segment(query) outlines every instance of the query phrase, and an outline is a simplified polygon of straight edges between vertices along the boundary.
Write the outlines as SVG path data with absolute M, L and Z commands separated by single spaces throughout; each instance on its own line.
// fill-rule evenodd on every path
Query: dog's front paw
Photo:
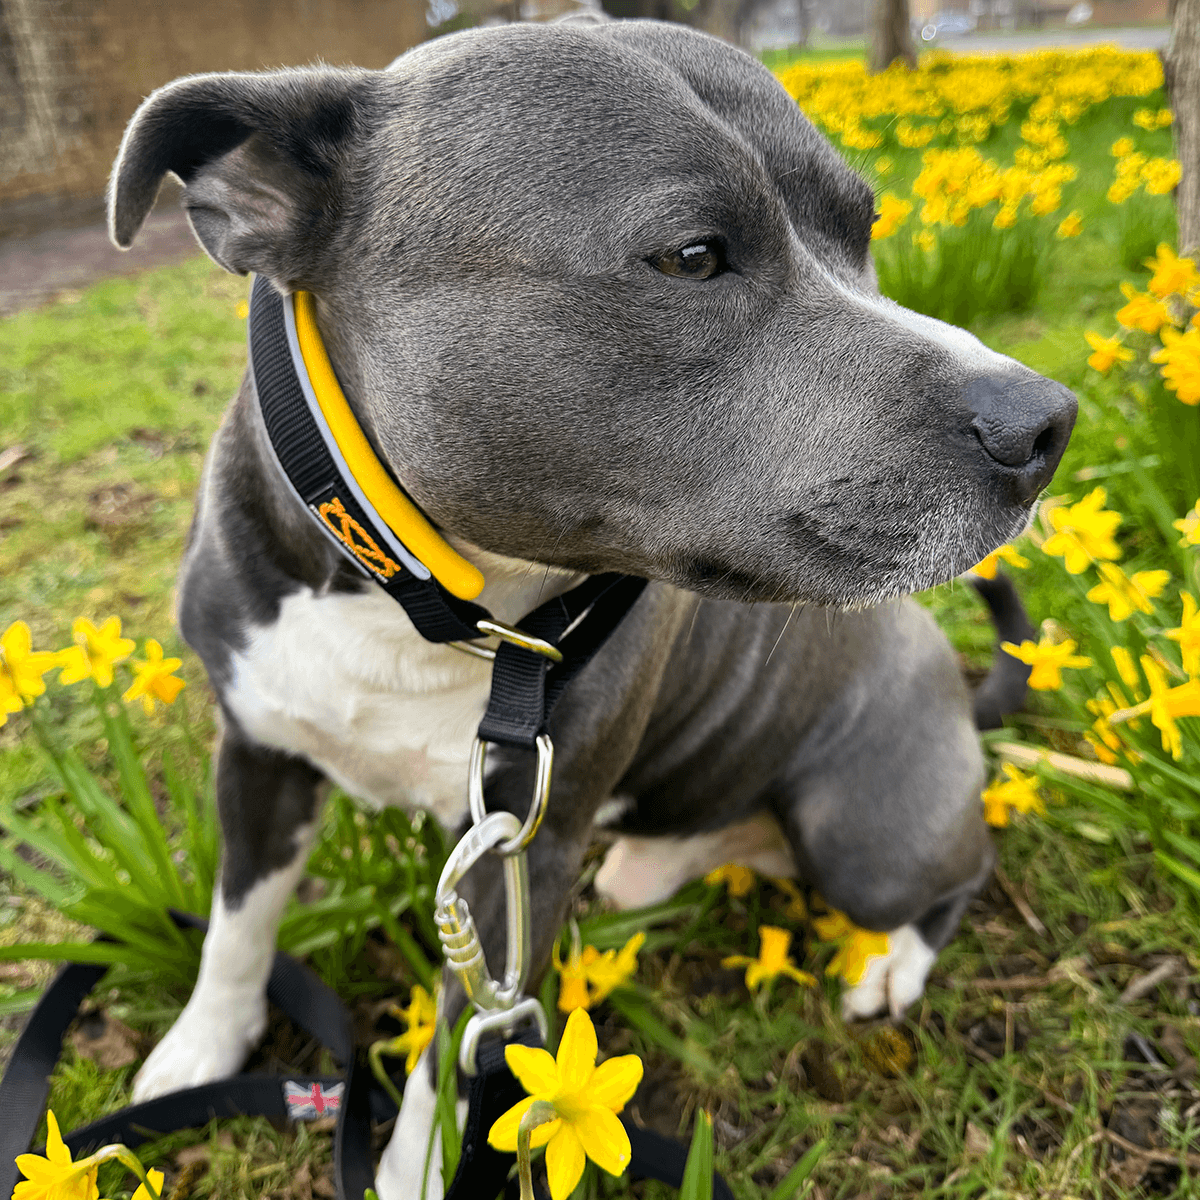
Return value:
M 898 1020 L 909 1006 L 922 995 L 928 973 L 936 957 L 936 952 L 927 945 L 915 927 L 907 925 L 889 933 L 889 953 L 870 959 L 862 979 L 842 995 L 842 1015 L 845 1020 L 863 1019 L 877 1015 L 886 1009 L 893 1018 Z
M 406 1082 L 402 1106 L 391 1137 L 383 1152 L 376 1175 L 376 1192 L 380 1200 L 442 1200 L 445 1189 L 442 1174 L 441 1130 L 435 1124 L 436 1097 L 432 1081 L 432 1052 L 427 1049 Z M 468 1103 L 461 1098 L 455 1106 L 459 1132 L 464 1128 Z
M 194 994 L 177 1021 L 153 1050 L 134 1079 L 132 1093 L 133 1103 L 140 1103 L 177 1090 L 229 1077 L 237 1072 L 265 1030 L 267 1019 L 266 997 L 228 999 L 218 1006 Z

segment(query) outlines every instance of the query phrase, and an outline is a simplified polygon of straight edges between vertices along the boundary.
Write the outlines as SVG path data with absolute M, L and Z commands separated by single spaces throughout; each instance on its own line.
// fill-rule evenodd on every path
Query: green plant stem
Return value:
M 161 1194 L 149 1180 L 146 1169 L 134 1152 L 124 1145 L 118 1143 L 102 1147 L 90 1156 L 81 1160 L 75 1165 L 80 1168 L 87 1170 L 104 1162 L 116 1159 L 134 1173 L 145 1188 L 152 1200 L 161 1200 Z
M 534 1200 L 531 1169 L 531 1136 L 534 1129 L 541 1125 L 557 1119 L 559 1115 L 553 1104 L 546 1101 L 536 1101 L 524 1114 L 518 1127 L 517 1142 L 517 1161 L 520 1186 L 520 1200 Z
M 403 1102 L 402 1095 L 396 1088 L 387 1072 L 383 1066 L 382 1059 L 385 1055 L 391 1056 L 394 1039 L 381 1039 L 371 1044 L 368 1051 L 368 1060 L 373 1075 L 399 1109 Z

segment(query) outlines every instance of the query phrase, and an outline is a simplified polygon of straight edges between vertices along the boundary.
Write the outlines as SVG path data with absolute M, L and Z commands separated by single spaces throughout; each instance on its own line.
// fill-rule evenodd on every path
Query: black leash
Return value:
M 311 1120 L 324 1115 L 336 1115 L 333 1149 L 334 1178 L 338 1200 L 361 1200 L 365 1190 L 374 1186 L 370 1126 L 396 1117 L 396 1107 L 354 1052 L 351 1016 L 337 995 L 307 967 L 285 953 L 277 951 L 268 985 L 268 997 L 291 1021 L 330 1050 L 345 1074 L 325 1076 L 250 1074 L 182 1090 L 120 1110 L 64 1134 L 64 1141 L 75 1159 L 105 1144 L 121 1142 L 132 1148 L 163 1133 L 203 1126 L 215 1118 L 255 1115 L 277 1120 Z M 52 1075 L 64 1036 L 84 1000 L 108 970 L 107 964 L 65 964 L 31 1013 L 0 1084 L 0 1197 L 9 1200 L 20 1177 L 14 1159 L 29 1150 L 46 1107 Z M 504 1191 L 515 1157 L 487 1146 L 487 1134 L 496 1119 L 526 1095 L 504 1063 L 504 1044 L 495 1038 L 480 1044 L 478 1074 L 471 1079 L 459 1170 L 446 1194 L 447 1200 L 491 1200 Z M 679 1187 L 687 1154 L 683 1146 L 622 1118 L 632 1145 L 631 1177 L 653 1178 Z M 178 927 L 206 929 L 203 918 L 171 911 Z M 734 1200 L 726 1184 L 715 1176 L 714 1200 Z

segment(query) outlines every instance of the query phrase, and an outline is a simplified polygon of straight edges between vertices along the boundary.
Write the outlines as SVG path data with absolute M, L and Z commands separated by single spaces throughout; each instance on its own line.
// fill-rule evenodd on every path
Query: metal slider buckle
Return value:
M 531 997 L 525 997 L 510 1009 L 483 1013 L 478 1011 L 468 1019 L 460 1045 L 459 1064 L 465 1075 L 474 1076 L 478 1070 L 477 1054 L 479 1045 L 485 1036 L 492 1034 L 511 1036 L 524 1021 L 531 1020 L 538 1027 L 543 1045 L 548 1042 L 548 1023 L 546 1015 L 539 1001 Z
M 548 734 L 541 734 L 536 737 L 537 763 L 533 794 L 527 815 L 516 836 L 492 848 L 496 854 L 506 858 L 524 850 L 536 834 L 545 813 L 549 797 L 554 755 L 553 744 Z M 487 743 L 477 736 L 472 745 L 469 763 L 468 796 L 470 811 L 475 827 L 479 827 L 488 816 L 484 794 L 484 777 Z
M 515 627 L 487 618 L 477 620 L 477 628 L 482 636 L 487 637 L 494 636 L 511 644 L 541 655 L 556 663 L 561 663 L 563 658 L 561 651 L 551 643 L 543 639 L 530 635 Z M 488 647 L 477 645 L 470 641 L 450 641 L 448 645 L 469 655 L 491 661 L 496 658 L 496 651 Z

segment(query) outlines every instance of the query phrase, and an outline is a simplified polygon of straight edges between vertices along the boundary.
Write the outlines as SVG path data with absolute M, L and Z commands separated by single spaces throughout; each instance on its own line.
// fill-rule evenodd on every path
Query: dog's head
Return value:
M 678 26 L 635 22 L 510 27 L 462 33 L 415 48 L 386 71 L 318 69 L 184 78 L 150 96 L 131 122 L 112 179 L 109 221 L 117 245 L 129 246 L 168 170 L 186 183 L 184 203 L 204 249 L 229 271 L 265 273 L 281 290 L 313 290 L 325 339 L 352 404 L 401 484 L 440 526 L 492 551 L 588 571 L 621 570 L 735 598 L 866 603 L 949 579 L 1019 532 L 1063 453 L 1075 416 L 1073 395 L 956 329 L 878 297 L 869 249 L 875 199 L 762 66 L 726 44 Z

